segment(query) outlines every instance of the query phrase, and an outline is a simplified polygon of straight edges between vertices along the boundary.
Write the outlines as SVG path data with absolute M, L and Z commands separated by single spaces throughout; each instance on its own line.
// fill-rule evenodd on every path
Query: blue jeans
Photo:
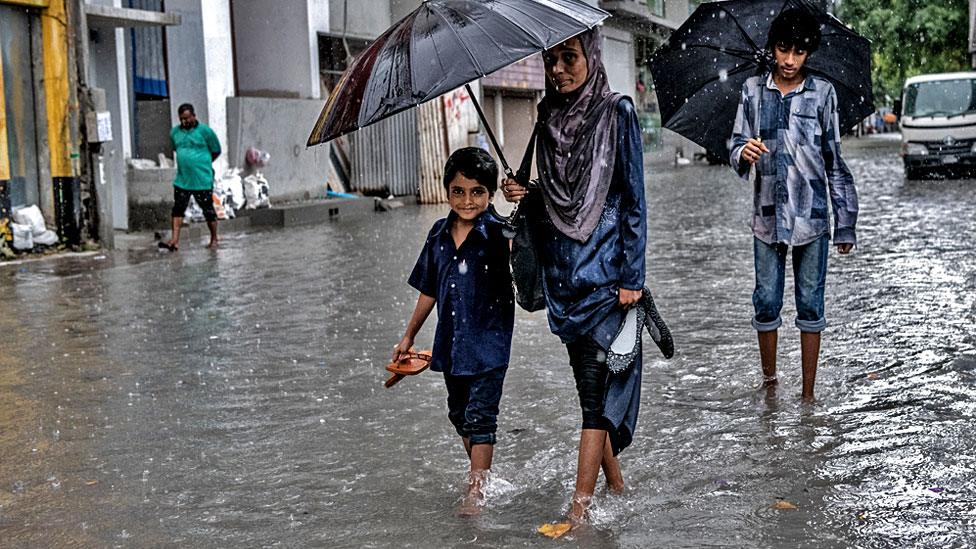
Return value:
M 448 392 L 448 416 L 456 431 L 462 438 L 469 438 L 470 445 L 483 444 L 495 444 L 496 440 L 497 417 L 507 366 L 503 366 L 481 374 L 456 376 L 447 373 L 443 374 Z
M 795 289 L 795 298 L 797 314 L 796 325 L 801 332 L 820 333 L 826 326 L 824 311 L 824 295 L 829 238 L 825 233 L 809 244 L 793 247 L 792 255 Z M 775 331 L 782 323 L 780 312 L 783 305 L 786 257 L 790 247 L 785 244 L 768 244 L 754 237 L 756 286 L 753 295 L 755 314 L 751 324 L 759 332 Z

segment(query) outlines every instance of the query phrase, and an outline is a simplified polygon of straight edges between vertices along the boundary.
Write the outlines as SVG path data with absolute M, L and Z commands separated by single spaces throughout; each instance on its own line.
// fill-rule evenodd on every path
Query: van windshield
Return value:
M 916 83 L 908 86 L 905 93 L 904 110 L 904 115 L 911 117 L 934 116 L 950 116 L 976 112 L 976 79 L 964 79 L 942 80 Z

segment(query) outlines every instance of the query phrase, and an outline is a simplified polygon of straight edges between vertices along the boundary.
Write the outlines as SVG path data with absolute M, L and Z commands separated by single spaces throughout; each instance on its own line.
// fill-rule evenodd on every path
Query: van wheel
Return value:
M 920 168 L 909 166 L 905 166 L 905 177 L 908 179 L 921 179 L 922 171 Z

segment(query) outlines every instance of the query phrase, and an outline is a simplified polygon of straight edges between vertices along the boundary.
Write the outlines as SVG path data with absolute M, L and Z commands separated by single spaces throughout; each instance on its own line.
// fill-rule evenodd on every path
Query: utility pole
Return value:
M 976 0 L 969 0 L 969 43 L 970 63 L 972 68 L 976 69 Z

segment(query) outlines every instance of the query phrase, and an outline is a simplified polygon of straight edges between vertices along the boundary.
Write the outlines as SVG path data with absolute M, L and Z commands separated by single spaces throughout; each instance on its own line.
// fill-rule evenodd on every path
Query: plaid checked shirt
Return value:
M 756 170 L 752 227 L 756 237 L 769 244 L 782 243 L 796 246 L 807 244 L 829 231 L 827 198 L 828 186 L 834 221 L 833 239 L 835 244 L 856 243 L 855 227 L 858 213 L 858 199 L 852 175 L 841 156 L 839 125 L 836 107 L 837 95 L 831 83 L 817 76 L 807 76 L 800 87 L 783 96 L 774 83 L 771 75 L 750 77 L 744 84 L 732 135 L 730 163 L 740 177 L 748 179 L 751 165 L 739 158 L 747 140 L 758 135 L 770 152 L 762 155 Z

